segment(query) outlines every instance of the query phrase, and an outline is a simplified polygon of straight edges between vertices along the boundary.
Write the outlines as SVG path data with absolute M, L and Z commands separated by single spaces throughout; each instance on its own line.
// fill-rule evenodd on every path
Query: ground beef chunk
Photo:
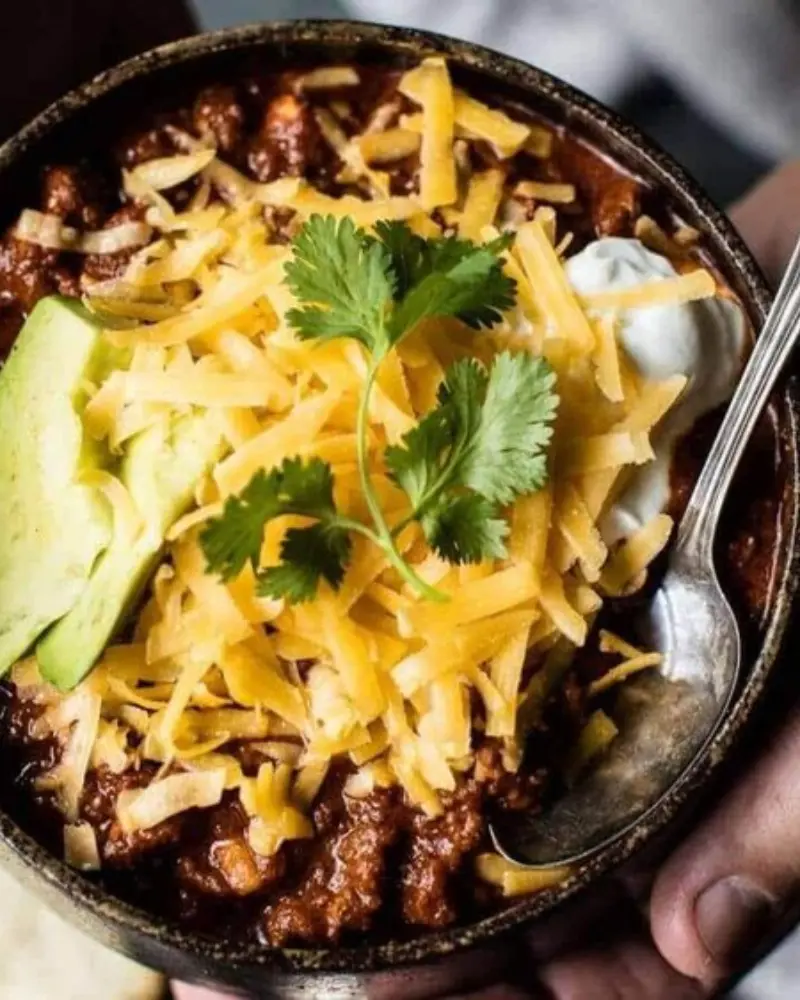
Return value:
M 97 229 L 102 225 L 103 217 L 102 201 L 99 182 L 77 167 L 60 165 L 48 167 L 44 174 L 42 185 L 42 207 L 45 212 L 60 216 L 67 224 L 87 229 Z
M 0 302 L 13 303 L 17 305 L 26 313 L 30 311 L 39 299 L 56 291 L 57 286 L 54 274 L 59 262 L 59 253 L 30 242 L 17 239 L 9 232 L 0 244 Z
M 337 942 L 346 931 L 367 931 L 383 900 L 383 882 L 387 851 L 399 835 L 395 792 L 391 790 L 378 789 L 363 799 L 342 799 L 337 788 L 332 796 L 324 799 L 315 811 L 315 826 L 324 837 L 315 844 L 310 860 L 297 889 L 289 893 L 267 910 L 265 928 L 267 940 L 274 946 L 306 942 Z
M 187 887 L 204 894 L 219 896 L 248 896 L 265 890 L 284 874 L 286 857 L 281 852 L 270 858 L 264 858 L 251 849 L 246 836 L 248 819 L 238 800 L 232 798 L 214 809 L 205 819 L 202 833 L 196 843 L 183 852 L 178 860 L 178 877 Z
M 25 700 L 18 697 L 12 686 L 3 684 L 0 688 L 0 708 L 2 708 L 2 717 L 4 738 L 10 743 L 25 745 L 38 743 L 37 723 L 43 712 L 43 707 L 33 700 Z
M 0 780 L 0 797 L 4 810 L 11 811 L 15 819 L 47 849 L 59 856 L 63 850 L 63 817 L 51 794 L 37 791 L 36 781 L 56 767 L 62 755 L 61 741 L 52 735 L 43 739 L 37 723 L 45 707 L 30 700 L 21 699 L 10 684 L 0 681 Z
M 184 819 L 183 814 L 170 818 L 150 829 L 126 833 L 116 819 L 116 808 L 119 795 L 124 791 L 146 787 L 153 780 L 156 768 L 149 766 L 116 774 L 103 766 L 89 773 L 83 792 L 80 810 L 82 819 L 92 824 L 98 836 L 98 843 L 103 861 L 113 867 L 129 868 L 135 865 L 143 855 L 168 847 L 178 842 L 181 836 Z
M 45 296 L 53 294 L 74 295 L 79 291 L 75 273 L 62 262 L 64 256 L 53 250 L 43 248 L 33 243 L 17 239 L 9 232 L 0 242 L 0 358 L 8 352 L 23 322 L 38 301 Z
M 245 121 L 244 111 L 238 100 L 234 87 L 225 85 L 215 85 L 203 89 L 196 99 L 193 110 L 193 127 L 202 136 L 212 138 L 220 151 L 229 155 L 237 148 L 241 140 Z
M 55 282 L 57 291 L 60 295 L 73 298 L 79 298 L 81 294 L 80 277 L 75 267 L 63 265 L 58 267 L 53 270 L 53 278 Z
M 536 769 L 531 771 L 521 768 L 516 772 L 510 772 L 503 766 L 501 746 L 495 740 L 487 740 L 476 753 L 474 774 L 475 780 L 484 786 L 485 794 L 499 808 L 512 811 L 533 810 L 538 808 L 545 786 L 547 774 L 546 769 Z
M 0 359 L 4 358 L 9 352 L 24 321 L 24 313 L 18 304 L 13 300 L 4 302 L 0 297 Z
M 740 529 L 728 544 L 725 560 L 729 567 L 731 575 L 737 582 L 737 589 L 740 602 L 753 610 L 750 614 L 762 613 L 765 609 L 774 567 L 774 551 L 771 543 L 776 533 L 776 527 L 779 523 L 780 503 L 771 497 L 763 497 L 754 501 L 747 511 Z
M 32 781 L 55 768 L 61 757 L 62 749 L 59 740 L 51 735 L 43 739 L 37 725 L 45 707 L 32 700 L 26 700 L 18 697 L 10 686 L 0 683 L 0 730 L 3 742 L 12 748 L 19 766 L 10 768 L 13 779 L 19 783 Z
M 622 173 L 613 165 L 583 143 L 564 138 L 556 144 L 553 160 L 548 162 L 548 167 L 556 171 L 555 179 L 563 179 L 575 184 L 581 201 L 587 203 L 595 236 L 632 236 L 633 226 L 640 213 L 641 186 L 634 178 Z
M 166 122 L 159 121 L 152 126 L 128 133 L 117 145 L 115 151 L 115 156 L 119 166 L 129 169 L 150 160 L 175 154 L 175 147 L 165 126 Z
M 303 221 L 302 217 L 291 208 L 280 206 L 265 206 L 264 213 L 265 220 L 271 229 L 274 242 L 279 244 L 288 245 L 300 229 Z
M 251 141 L 247 155 L 247 164 L 250 171 L 258 181 L 266 182 L 276 179 L 281 175 L 283 164 L 278 147 L 266 138 L 257 137 Z
M 586 721 L 587 695 L 586 687 L 579 679 L 580 666 L 575 663 L 565 674 L 545 704 L 540 721 L 528 735 L 526 757 L 541 763 L 552 771 L 560 773 L 565 758 L 571 751 Z
M 775 561 L 774 541 L 780 521 L 781 503 L 777 497 L 760 496 L 743 506 L 728 504 L 721 537 L 729 539 L 720 554 L 723 560 L 736 608 L 753 620 L 757 620 L 766 608 Z M 677 521 L 683 515 L 706 456 L 719 429 L 721 414 L 716 411 L 701 418 L 689 433 L 678 441 L 670 472 L 670 502 L 667 512 Z M 770 482 L 776 473 L 775 433 L 770 416 L 766 415 L 757 426 L 744 463 L 734 483 L 734 493 L 745 493 L 753 482 Z
M 283 175 L 302 177 L 316 164 L 320 147 L 320 134 L 310 106 L 307 102 L 291 94 L 282 94 L 267 105 L 258 134 L 251 141 L 247 159 L 249 169 L 259 181 L 266 182 Z
M 560 707 L 567 718 L 577 725 L 582 723 L 587 696 L 585 689 L 580 683 L 574 670 L 570 670 L 565 676 L 562 684 L 558 691 L 561 703 Z
M 377 104 L 369 113 L 362 131 L 370 132 L 383 131 L 397 125 L 404 108 L 403 96 L 393 92 L 391 96 Z
M 98 282 L 117 280 L 123 276 L 131 259 L 139 248 L 134 247 L 112 253 L 100 254 L 90 254 L 86 256 L 80 283 L 87 289 L 92 284 Z M 108 219 L 103 228 L 108 229 L 126 222 L 137 221 L 143 221 L 146 213 L 146 207 L 137 203 L 131 202 L 124 205 Z
M 401 113 L 412 113 L 418 109 L 416 105 L 398 91 L 397 87 L 402 76 L 402 72 L 362 67 L 359 71 L 361 82 L 357 88 L 349 88 L 343 92 L 343 97 L 349 104 L 356 123 L 355 131 L 375 130 L 395 126 Z
M 597 236 L 626 235 L 632 232 L 633 226 L 640 213 L 639 206 L 639 186 L 632 178 L 618 176 L 603 189 L 602 193 L 593 198 L 592 212 Z
M 402 915 L 407 923 L 429 927 L 441 927 L 450 924 L 458 915 L 452 895 L 452 877 L 461 867 L 466 855 L 478 847 L 484 832 L 484 818 L 482 814 L 483 790 L 477 782 L 471 780 L 457 790 L 444 805 L 444 812 L 434 819 L 416 811 L 411 817 L 408 859 L 402 868 Z

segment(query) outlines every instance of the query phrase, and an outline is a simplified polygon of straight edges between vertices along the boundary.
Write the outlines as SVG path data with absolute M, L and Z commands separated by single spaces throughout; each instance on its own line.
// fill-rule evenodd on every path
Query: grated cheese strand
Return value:
M 453 150 L 453 141 L 455 121 L 453 92 L 446 63 L 440 56 L 426 59 L 417 69 L 411 71 L 400 80 L 399 89 L 413 98 L 415 93 L 423 113 L 420 180 L 420 202 L 427 211 L 453 203 L 457 197 L 456 168 Z
M 241 796 L 251 850 L 270 857 L 285 841 L 313 836 L 310 811 L 335 757 L 353 766 L 345 792 L 356 797 L 395 784 L 413 805 L 432 818 L 473 768 L 483 737 L 499 740 L 506 767 L 518 766 L 524 740 L 590 635 L 605 598 L 627 595 L 644 585 L 650 565 L 668 543 L 672 521 L 662 514 L 609 552 L 598 525 L 633 471 L 654 459 L 651 437 L 687 387 L 683 375 L 650 382 L 639 376 L 618 340 L 619 311 L 726 294 L 703 267 L 686 272 L 691 233 L 669 235 L 649 219 L 638 219 L 636 234 L 684 268 L 679 277 L 578 297 L 565 276 L 576 187 L 556 180 L 521 179 L 517 152 L 547 159 L 556 140 L 553 129 L 484 103 L 454 87 L 445 60 L 435 55 L 402 75 L 399 91 L 419 109 L 403 116 L 399 99 L 390 101 L 355 135 L 352 93 L 360 74 L 350 66 L 321 67 L 296 75 L 290 87 L 311 97 L 315 123 L 342 166 L 336 180 L 348 190 L 336 198 L 303 178 L 285 177 L 260 185 L 223 160 L 208 143 L 172 127 L 177 154 L 133 167 L 120 179 L 124 190 L 147 206 L 148 245 L 135 247 L 124 277 L 92 286 L 88 304 L 109 328 L 104 336 L 128 359 L 87 386 L 83 430 L 117 457 L 134 436 L 153 426 L 165 432 L 189 410 L 212 411 L 225 453 L 194 487 L 195 507 L 170 526 L 164 553 L 129 639 L 110 645 L 93 674 L 68 697 L 43 684 L 33 659 L 16 664 L 12 676 L 20 696 L 44 706 L 36 729 L 65 741 L 64 759 L 38 786 L 54 793 L 68 821 L 65 852 L 77 867 L 93 868 L 100 858 L 78 816 L 87 770 L 101 765 L 121 774 L 145 759 L 160 765 L 159 780 L 120 798 L 118 819 L 126 831 L 149 828 L 187 809 L 214 805 L 226 790 Z M 363 349 L 353 341 L 303 342 L 286 317 L 299 304 L 284 281 L 288 237 L 316 213 L 349 219 L 369 231 L 381 220 L 403 220 L 426 240 L 452 234 L 478 242 L 513 235 L 501 263 L 518 288 L 516 303 L 492 329 L 477 337 L 455 318 L 424 319 L 380 365 L 367 419 L 367 455 L 376 496 L 390 526 L 404 522 L 409 500 L 388 476 L 383 454 L 435 407 L 445 372 L 455 361 L 473 357 L 488 366 L 504 350 L 545 356 L 557 373 L 560 404 L 545 487 L 510 504 L 505 556 L 457 567 L 436 556 L 416 522 L 399 533 L 396 546 L 420 578 L 451 596 L 440 606 L 418 600 L 371 540 L 357 535 L 339 591 L 323 586 L 314 601 L 295 606 L 261 596 L 252 564 L 227 583 L 207 574 L 198 533 L 254 476 L 290 457 L 317 456 L 332 466 L 336 509 L 352 519 L 366 516 L 357 460 L 356 404 L 367 370 Z M 641 670 L 659 668 L 660 656 L 601 630 L 598 648 L 614 656 L 610 670 L 585 688 L 599 697 Z M 569 872 L 526 872 L 493 855 L 480 855 L 476 871 L 506 897 L 556 886 Z M 614 720 L 595 712 L 564 767 L 568 781 L 611 744 Z M 107 470 L 85 481 L 107 496 L 115 525 L 133 539 L 142 517 L 118 479 Z M 289 515 L 269 522 L 261 540 L 261 566 L 276 565 L 287 530 L 309 520 Z M 419 155 L 419 193 L 392 194 L 393 166 Z M 246 776 L 231 743 L 250 743 L 267 761 Z M 163 193 L 192 179 L 192 199 L 178 211 Z M 61 241 L 79 237 L 50 221 L 42 238 Z M 493 148 L 492 164 L 475 154 L 475 143 Z

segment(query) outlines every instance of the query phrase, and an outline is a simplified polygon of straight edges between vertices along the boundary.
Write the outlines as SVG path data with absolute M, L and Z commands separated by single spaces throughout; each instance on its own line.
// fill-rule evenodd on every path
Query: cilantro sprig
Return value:
M 315 594 L 320 578 L 324 578 L 335 588 L 341 583 L 351 548 L 349 531 L 358 526 L 339 516 L 334 505 L 332 472 L 329 465 L 316 457 L 308 461 L 293 457 L 267 473 L 260 469 L 238 496 L 228 497 L 221 518 L 212 519 L 202 535 L 202 545 L 209 568 L 227 579 L 237 576 L 249 561 L 254 567 L 259 565 L 265 523 L 279 516 L 293 513 L 316 520 L 307 527 L 289 529 L 283 539 L 281 564 L 259 570 L 259 590 L 263 595 L 288 598 L 292 602 L 302 601 Z
M 402 444 L 387 447 L 384 458 L 391 477 L 406 492 L 412 504 L 410 519 L 419 521 L 432 548 L 447 561 L 460 563 L 507 555 L 503 541 L 509 528 L 499 512 L 517 496 L 538 490 L 547 479 L 546 448 L 550 441 L 557 400 L 552 390 L 556 379 L 545 360 L 529 355 L 504 352 L 497 356 L 489 372 L 476 360 L 463 360 L 451 366 L 438 392 L 439 405 L 403 438 Z
M 510 244 L 507 236 L 485 246 L 452 237 L 425 241 L 400 222 L 378 222 L 375 237 L 356 227 L 351 219 L 312 215 L 293 241 L 293 259 L 285 266 L 286 284 L 303 307 L 289 311 L 287 319 L 301 338 L 327 340 L 346 336 L 360 341 L 368 351 L 372 368 L 376 370 L 390 349 L 426 317 L 456 316 L 475 329 L 495 323 L 515 301 L 515 281 L 504 274 L 498 256 Z
M 313 598 L 322 578 L 335 588 L 341 583 L 350 554 L 352 533 L 362 534 L 384 550 L 391 564 L 417 592 L 434 600 L 445 597 L 420 578 L 399 552 L 395 538 L 410 521 L 418 521 L 431 547 L 445 560 L 457 563 L 504 557 L 508 526 L 501 510 L 517 496 L 539 489 L 547 478 L 546 453 L 558 400 L 553 390 L 555 378 L 546 361 L 528 354 L 500 353 L 488 370 L 475 360 L 455 363 L 446 373 L 435 408 L 398 443 L 385 449 L 385 462 L 390 475 L 408 497 L 410 510 L 403 522 L 390 527 L 380 506 L 367 463 L 367 425 L 370 399 L 381 361 L 411 331 L 425 318 L 451 316 L 476 329 L 493 326 L 514 303 L 515 283 L 504 273 L 499 257 L 510 241 L 505 237 L 484 246 L 453 237 L 424 240 L 402 223 L 381 222 L 371 236 L 345 218 L 313 216 L 294 239 L 292 260 L 285 267 L 286 282 L 300 305 L 286 316 L 300 338 L 323 341 L 347 336 L 362 343 L 368 363 L 358 411 L 356 433 L 360 482 L 372 524 L 343 517 L 335 508 L 331 468 L 319 459 L 288 459 L 272 471 L 259 471 L 239 496 L 229 497 L 220 516 L 210 521 L 200 538 L 209 570 L 229 580 L 249 562 L 256 568 L 260 593 L 297 602 Z M 280 564 L 258 570 L 264 525 L 284 513 L 310 518 L 308 526 L 290 528 L 283 538 Z

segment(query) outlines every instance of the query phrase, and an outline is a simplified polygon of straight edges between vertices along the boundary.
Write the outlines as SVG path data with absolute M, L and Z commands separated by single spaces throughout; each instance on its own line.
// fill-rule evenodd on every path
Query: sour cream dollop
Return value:
M 656 459 L 638 470 L 599 526 L 607 545 L 629 535 L 665 508 L 669 500 L 671 459 L 676 440 L 692 428 L 697 419 L 731 398 L 742 364 L 747 325 L 742 310 L 734 301 L 717 297 L 689 303 L 634 308 L 620 311 L 620 343 L 642 377 L 658 381 L 680 373 L 689 378 L 685 391 L 652 437 Z M 668 259 L 647 249 L 639 240 L 610 237 L 596 240 L 566 262 L 566 273 L 573 288 L 580 294 L 619 289 L 674 277 L 678 274 Z

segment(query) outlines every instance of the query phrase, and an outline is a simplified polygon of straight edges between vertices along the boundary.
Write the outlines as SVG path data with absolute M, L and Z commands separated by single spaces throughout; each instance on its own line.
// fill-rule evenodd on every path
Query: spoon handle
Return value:
M 766 406 L 776 382 L 793 348 L 800 337 L 800 240 L 798 240 L 766 321 L 750 357 L 688 504 L 677 534 L 676 553 L 691 549 L 693 556 L 702 558 L 706 565 L 711 565 L 714 539 L 719 518 L 731 481 L 756 424 Z

